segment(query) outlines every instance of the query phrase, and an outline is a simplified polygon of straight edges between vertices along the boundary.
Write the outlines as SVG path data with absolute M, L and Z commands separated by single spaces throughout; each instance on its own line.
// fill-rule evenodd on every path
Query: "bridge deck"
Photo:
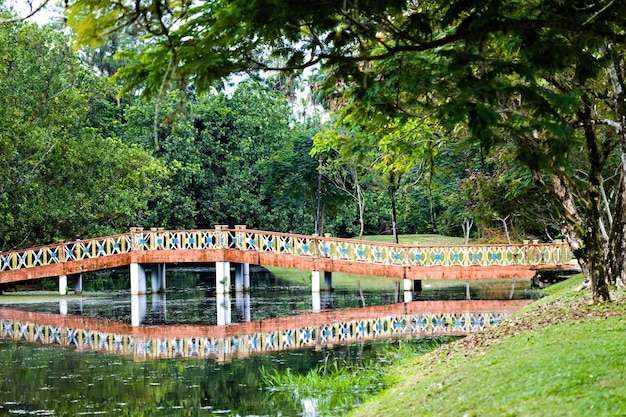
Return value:
M 9 283 L 127 266 L 131 264 L 233 262 L 317 271 L 340 272 L 411 280 L 456 279 L 532 278 L 535 269 L 570 265 L 571 254 L 568 245 L 560 241 L 549 244 L 527 243 L 516 245 L 442 245 L 396 244 L 250 230 L 242 226 L 231 229 L 219 225 L 216 229 L 171 231 L 134 229 L 129 233 L 85 240 L 81 240 L 0 253 L 0 283 Z

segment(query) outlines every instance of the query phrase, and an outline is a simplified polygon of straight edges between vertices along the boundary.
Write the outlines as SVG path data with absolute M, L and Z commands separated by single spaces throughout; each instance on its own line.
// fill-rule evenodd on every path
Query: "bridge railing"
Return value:
M 526 242 L 522 244 L 476 245 L 439 245 L 397 244 L 315 236 L 290 234 L 246 229 L 245 226 L 237 226 L 233 229 L 217 225 L 215 229 L 170 231 L 161 229 L 144 230 L 140 228 L 133 228 L 129 233 L 106 237 L 68 242 L 0 253 L 0 272 L 9 271 L 140 251 L 179 250 L 215 250 L 222 249 L 263 252 L 284 255 L 316 257 L 334 260 L 404 266 L 423 266 L 427 267 L 446 266 L 520 266 L 565 265 L 570 263 L 571 253 L 568 245 L 561 241 L 548 244 Z
M 377 263 L 388 265 L 413 266 L 513 266 L 564 265 L 571 262 L 571 251 L 566 243 L 558 240 L 549 244 L 534 243 L 485 245 L 442 245 L 396 244 L 327 237 L 309 236 L 250 230 L 229 230 L 230 240 L 241 242 L 235 245 L 237 249 L 326 258 L 358 262 Z

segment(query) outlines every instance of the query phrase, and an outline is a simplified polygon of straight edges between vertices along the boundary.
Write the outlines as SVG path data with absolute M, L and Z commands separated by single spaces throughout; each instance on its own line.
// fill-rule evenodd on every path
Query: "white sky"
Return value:
M 35 10 L 43 4 L 46 0 L 9 0 L 8 4 L 14 7 L 14 9 L 18 12 L 20 16 L 26 16 L 30 14 L 32 10 Z M 51 16 L 57 12 L 53 11 L 56 0 L 49 0 L 49 3 L 42 10 L 38 11 L 35 15 L 28 19 L 28 21 L 37 23 L 41 25 L 49 22 Z

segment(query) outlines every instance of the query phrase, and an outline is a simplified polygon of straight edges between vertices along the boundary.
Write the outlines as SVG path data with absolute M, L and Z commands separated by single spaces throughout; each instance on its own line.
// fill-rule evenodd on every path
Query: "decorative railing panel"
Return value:
M 175 336 L 166 326 L 162 328 L 163 336 L 147 337 L 142 334 L 113 332 L 63 325 L 44 324 L 7 318 L 0 320 L 0 338 L 4 339 L 67 347 L 81 351 L 96 351 L 109 354 L 129 355 L 139 360 L 175 358 L 224 360 L 233 357 L 243 357 L 263 353 L 387 339 L 455 335 L 463 335 L 483 331 L 504 319 L 511 311 L 480 311 L 474 312 L 439 313 L 407 313 L 313 325 L 304 325 L 290 328 L 230 335 L 221 337 L 209 336 L 209 330 L 193 336 Z M 151 334 L 158 333 L 158 328 L 151 328 Z
M 484 266 L 521 266 L 536 267 L 544 265 L 562 265 L 570 263 L 571 255 L 568 245 L 560 241 L 549 244 L 529 243 L 510 245 L 443 245 L 395 244 L 323 237 L 299 235 L 250 230 L 238 225 L 233 231 L 222 225 L 210 230 L 185 230 L 177 231 L 132 229 L 130 233 L 114 236 L 60 243 L 53 245 L 0 253 L 0 272 L 39 267 L 62 263 L 142 251 L 230 250 L 259 252 L 302 257 L 315 257 L 333 260 L 409 267 Z

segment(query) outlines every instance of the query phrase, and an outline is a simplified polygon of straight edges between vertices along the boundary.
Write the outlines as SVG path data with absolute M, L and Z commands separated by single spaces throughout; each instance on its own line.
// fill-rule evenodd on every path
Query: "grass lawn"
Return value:
M 408 244 L 435 245 L 460 244 L 464 244 L 464 238 L 460 237 L 454 237 L 432 234 L 415 234 L 411 235 L 399 235 L 398 238 L 400 244 Z M 389 235 L 373 235 L 371 236 L 364 236 L 361 240 L 392 243 L 393 241 L 393 236 Z
M 474 335 L 442 347 L 433 353 L 409 359 L 395 366 L 390 372 L 398 377 L 398 383 L 351 414 L 360 417 L 381 416 L 462 416 L 626 416 L 626 293 L 613 294 L 618 301 L 608 306 L 594 306 L 589 304 L 590 292 L 577 290 L 581 280 L 580 275 L 549 289 L 550 295 L 526 308 L 487 333 Z

